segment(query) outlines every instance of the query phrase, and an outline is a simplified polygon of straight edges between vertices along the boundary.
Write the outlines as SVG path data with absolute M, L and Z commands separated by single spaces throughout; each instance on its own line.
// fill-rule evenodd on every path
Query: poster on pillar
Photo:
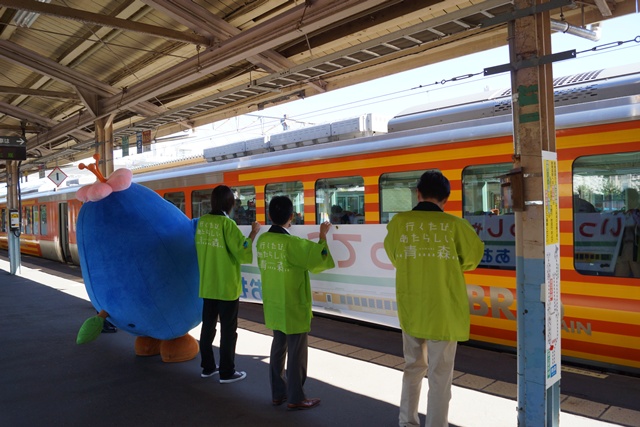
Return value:
M 147 146 L 147 147 L 151 145 L 152 140 L 151 136 L 151 132 L 150 130 L 146 130 L 142 132 L 142 141 L 143 147 Z
M 545 282 L 543 286 L 543 300 L 545 304 L 546 371 L 546 388 L 550 387 L 560 379 L 561 367 L 561 329 L 562 313 L 560 297 L 560 256 L 559 233 L 558 169 L 557 154 L 554 152 L 542 151 L 543 174 L 544 217 L 545 227 Z
M 122 157 L 127 157 L 129 154 L 129 137 L 127 136 L 123 136 L 122 139 L 121 148 L 122 146 Z

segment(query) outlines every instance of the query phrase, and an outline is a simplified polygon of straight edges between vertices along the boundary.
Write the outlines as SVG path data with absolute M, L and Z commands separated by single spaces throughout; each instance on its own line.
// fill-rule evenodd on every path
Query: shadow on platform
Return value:
M 91 303 L 35 282 L 0 271 L 0 324 L 2 328 L 2 351 L 0 355 L 2 374 L 0 425 L 16 427 L 41 425 L 54 426 L 200 426 L 211 425 L 234 426 L 397 426 L 397 407 L 393 405 L 309 378 L 305 388 L 310 397 L 322 397 L 322 405 L 309 411 L 287 411 L 286 406 L 272 407 L 268 384 L 268 367 L 263 356 L 237 355 L 236 366 L 248 372 L 247 379 L 238 383 L 221 385 L 215 378 L 200 379 L 199 357 L 188 362 L 171 364 L 163 363 L 159 357 L 137 357 L 134 353 L 134 337 L 126 332 L 104 334 L 92 343 L 81 345 L 75 343 L 77 332 L 83 321 L 96 314 Z

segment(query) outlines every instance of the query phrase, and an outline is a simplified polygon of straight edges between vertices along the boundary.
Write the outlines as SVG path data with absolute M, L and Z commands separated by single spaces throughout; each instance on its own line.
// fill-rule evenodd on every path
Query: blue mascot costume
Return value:
M 180 362 L 194 359 L 198 352 L 198 342 L 187 333 L 201 322 L 202 301 L 199 297 L 199 273 L 194 240 L 194 224 L 182 211 L 150 189 L 131 182 L 132 172 L 126 169 L 116 170 L 107 181 L 94 165 L 79 164 L 80 169 L 89 169 L 97 176 L 99 181 L 78 191 L 77 198 L 84 202 L 77 220 L 77 242 L 83 278 L 90 299 L 99 314 L 87 320 L 78 334 L 77 344 L 89 342 L 99 337 L 105 318 L 119 328 L 136 336 L 135 351 L 140 357 L 160 354 L 164 362 Z M 99 158 L 95 154 L 96 164 Z

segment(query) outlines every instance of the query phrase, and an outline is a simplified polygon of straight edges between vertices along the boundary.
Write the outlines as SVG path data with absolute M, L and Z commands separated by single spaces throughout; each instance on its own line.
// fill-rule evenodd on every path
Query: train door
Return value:
M 59 211 L 58 214 L 58 228 L 59 242 L 61 251 L 64 261 L 69 263 L 72 262 L 71 252 L 69 246 L 69 225 L 68 204 L 65 202 L 61 202 L 58 206 Z

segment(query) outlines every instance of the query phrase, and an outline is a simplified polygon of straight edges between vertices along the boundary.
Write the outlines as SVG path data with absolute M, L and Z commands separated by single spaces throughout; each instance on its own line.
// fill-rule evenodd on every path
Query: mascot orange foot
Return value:
M 135 353 L 139 356 L 154 356 L 160 354 L 163 362 L 184 362 L 195 358 L 199 351 L 199 346 L 197 340 L 187 333 L 184 336 L 169 340 L 161 340 L 149 337 L 137 337 L 135 341 Z

